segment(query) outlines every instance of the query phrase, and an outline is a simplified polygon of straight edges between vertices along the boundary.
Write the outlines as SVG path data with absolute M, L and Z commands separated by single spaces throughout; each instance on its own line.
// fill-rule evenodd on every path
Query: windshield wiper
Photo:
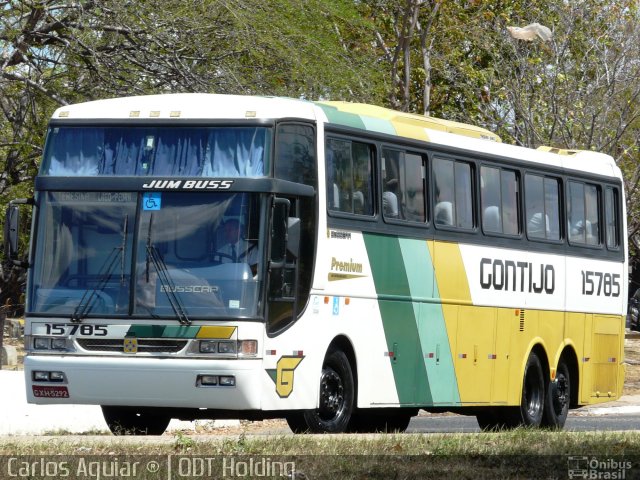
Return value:
M 152 230 L 153 214 L 150 214 L 149 224 L 146 247 L 146 280 L 149 281 L 149 264 L 152 262 L 156 270 L 159 280 L 161 284 L 161 288 L 166 294 L 170 304 L 181 325 L 189 325 L 192 323 L 188 318 L 179 298 L 176 294 L 176 289 L 168 270 L 166 264 L 158 252 L 152 241 Z
M 125 284 L 125 255 L 126 243 L 128 228 L 128 215 L 125 214 L 122 231 L 122 242 L 120 246 L 114 247 L 101 266 L 98 275 L 98 280 L 94 286 L 86 289 L 77 306 L 71 316 L 71 322 L 79 322 L 89 314 L 95 300 L 98 296 L 98 291 L 102 291 L 111 278 L 119 259 L 121 259 L 121 284 Z

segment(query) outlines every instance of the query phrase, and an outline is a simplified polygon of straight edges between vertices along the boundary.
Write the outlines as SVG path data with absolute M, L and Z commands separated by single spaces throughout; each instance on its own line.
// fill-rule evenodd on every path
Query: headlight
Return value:
M 51 341 L 51 348 L 54 350 L 66 350 L 67 343 L 66 338 L 53 338 Z
M 32 373 L 34 381 L 45 382 L 49 381 L 49 372 L 45 371 L 33 371 Z
M 219 385 L 222 386 L 235 386 L 236 382 L 235 381 L 235 377 L 233 376 L 220 376 L 219 379 Z
M 225 354 L 235 354 L 236 352 L 236 342 L 228 341 L 222 341 L 218 343 L 218 353 Z
M 199 349 L 200 353 L 216 353 L 217 351 L 217 341 L 201 340 L 199 343 Z
M 41 337 L 37 337 L 35 338 L 34 339 L 34 349 L 39 350 L 50 350 L 51 348 L 51 339 L 49 338 Z
M 51 382 L 64 382 L 65 380 L 65 376 L 63 372 L 59 371 L 54 371 L 50 372 L 49 377 Z

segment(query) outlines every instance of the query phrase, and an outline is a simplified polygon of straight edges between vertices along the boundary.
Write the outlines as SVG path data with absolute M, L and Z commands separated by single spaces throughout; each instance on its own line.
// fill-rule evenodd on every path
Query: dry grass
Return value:
M 625 341 L 625 360 L 626 368 L 625 383 L 623 391 L 623 395 L 640 395 L 640 338 L 627 338 Z
M 69 462 L 77 471 L 78 462 L 138 461 L 142 465 L 155 460 L 166 470 L 170 462 L 175 476 L 177 465 L 186 465 L 194 458 L 210 459 L 213 470 L 205 478 L 224 478 L 225 474 L 224 462 L 293 462 L 296 472 L 304 472 L 304 476 L 288 476 L 297 479 L 352 479 L 467 478 L 471 479 L 500 478 L 566 478 L 568 457 L 593 458 L 600 460 L 629 458 L 640 454 L 640 432 L 610 433 L 572 433 L 519 429 L 514 431 L 501 433 L 409 435 L 346 435 L 230 436 L 186 437 L 180 434 L 155 438 L 61 437 L 28 441 L 6 439 L 0 443 L 0 470 L 6 471 L 7 456 L 23 456 L 22 461 L 43 458 Z M 137 478 L 148 479 L 169 478 L 165 471 L 159 476 L 141 469 Z M 180 478 L 202 478 L 197 476 L 180 474 Z

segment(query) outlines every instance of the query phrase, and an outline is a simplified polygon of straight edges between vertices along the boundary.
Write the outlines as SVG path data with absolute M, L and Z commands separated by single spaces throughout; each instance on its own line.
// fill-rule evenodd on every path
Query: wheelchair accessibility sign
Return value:
M 161 210 L 161 192 L 144 192 L 142 200 L 143 210 L 148 211 Z

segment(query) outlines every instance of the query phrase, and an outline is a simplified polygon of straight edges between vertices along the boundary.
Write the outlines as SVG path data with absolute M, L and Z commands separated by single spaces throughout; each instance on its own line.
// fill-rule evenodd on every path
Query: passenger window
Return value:
M 436 225 L 451 226 L 459 228 L 470 229 L 474 227 L 473 214 L 473 196 L 471 171 L 471 165 L 464 162 L 441 159 L 435 159 L 433 167 L 435 195 L 434 214 L 434 221 Z
M 571 243 L 595 246 L 600 245 L 599 193 L 599 189 L 596 185 L 573 181 L 568 181 L 568 196 L 567 203 L 569 239 Z
M 365 215 L 373 215 L 373 187 L 372 169 L 373 147 L 367 144 L 339 139 L 327 139 L 326 148 L 328 210 Z
M 518 207 L 518 195 L 519 191 L 518 184 L 518 177 L 515 171 L 507 170 L 494 167 L 482 166 L 481 173 L 482 227 L 485 232 L 515 235 L 519 234 Z
M 619 195 L 618 190 L 610 187 L 607 187 L 605 191 L 605 205 L 606 227 L 606 244 L 609 249 L 618 249 L 620 245 L 618 211 L 619 213 Z
M 385 218 L 406 220 L 420 222 L 426 222 L 426 214 L 425 161 L 421 155 L 385 148 L 382 153 L 383 191 L 382 196 L 383 214 Z
M 559 179 L 531 174 L 525 176 L 525 204 L 526 230 L 528 238 L 533 239 L 560 240 Z

